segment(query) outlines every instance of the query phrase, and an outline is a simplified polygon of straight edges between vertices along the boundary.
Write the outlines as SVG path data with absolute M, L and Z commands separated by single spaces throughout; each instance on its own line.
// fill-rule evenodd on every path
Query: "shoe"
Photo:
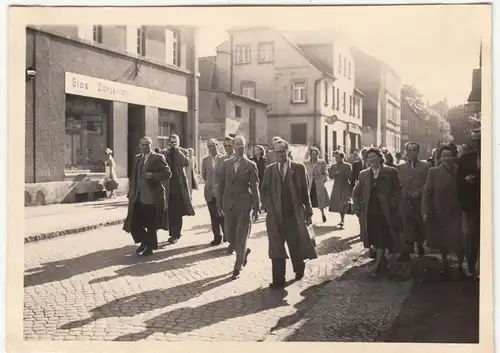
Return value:
M 240 271 L 238 270 L 234 270 L 232 275 L 231 279 L 234 280 L 238 279 L 240 276 Z
M 304 276 L 304 271 L 300 272 L 297 272 L 295 275 L 295 281 L 300 281 Z
M 213 246 L 217 246 L 221 244 L 221 237 L 219 236 L 217 237 L 215 237 L 213 241 L 210 242 L 210 245 Z
M 269 284 L 269 288 L 274 289 L 281 289 L 285 287 L 285 282 L 273 282 Z
M 232 245 L 228 246 L 227 250 L 228 254 L 233 254 L 234 250 L 231 246 Z
M 153 255 L 153 251 L 152 248 L 150 248 L 146 247 L 146 249 L 139 255 L 142 256 L 149 256 Z
M 322 215 L 322 219 L 323 223 L 326 223 L 327 219 L 325 215 Z
M 425 256 L 426 252 L 425 253 L 425 249 L 423 245 L 418 245 L 418 255 L 421 257 Z
M 243 261 L 242 266 L 245 267 L 247 263 L 248 259 L 248 255 L 251 253 L 251 249 L 249 248 L 247 248 Z
M 146 250 L 146 245 L 143 243 L 141 243 L 139 247 L 136 250 L 136 254 L 139 255 L 144 252 L 145 248 Z
M 167 243 L 172 244 L 176 244 L 178 240 L 179 239 L 172 236 L 167 240 Z

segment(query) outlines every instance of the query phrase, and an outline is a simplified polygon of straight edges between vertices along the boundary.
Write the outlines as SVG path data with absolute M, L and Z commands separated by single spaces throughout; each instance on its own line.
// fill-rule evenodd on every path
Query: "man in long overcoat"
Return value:
M 233 141 L 235 153 L 232 157 L 224 161 L 222 169 L 220 173 L 220 182 L 217 188 L 217 206 L 219 215 L 224 215 L 225 223 L 225 233 L 226 237 L 229 242 L 229 252 L 236 251 L 236 259 L 232 278 L 237 279 L 242 269 L 246 264 L 250 250 L 247 246 L 247 241 L 250 234 L 252 221 L 251 216 L 253 210 L 253 220 L 257 218 L 260 207 L 260 201 L 258 171 L 256 164 L 247 157 L 244 152 L 246 148 L 246 141 L 244 137 L 240 136 L 236 136 Z
M 422 195 L 430 166 L 430 163 L 418 159 L 420 148 L 417 143 L 410 142 L 405 145 L 407 160 L 405 163 L 396 166 L 399 172 L 402 186 L 401 203 L 400 208 L 403 224 L 403 239 L 404 248 L 398 260 L 403 261 L 408 261 L 410 257 L 409 254 L 413 252 L 415 242 L 417 244 L 419 255 L 424 257 L 425 251 L 423 244 L 425 240 L 425 226 L 421 214 Z
M 181 236 L 183 221 L 183 216 L 194 216 L 195 212 L 192 204 L 188 186 L 187 177 L 185 171 L 185 167 L 189 166 L 188 151 L 180 147 L 180 139 L 178 135 L 172 134 L 169 140 L 169 147 L 165 152 L 165 158 L 172 172 L 172 177 L 168 181 L 164 183 L 166 191 L 168 208 L 169 230 L 170 236 L 167 243 L 175 244 Z
M 311 224 L 312 210 L 308 186 L 309 182 L 304 164 L 291 161 L 288 157 L 289 145 L 287 141 L 279 140 L 274 143 L 277 161 L 269 165 L 265 171 L 261 189 L 263 209 L 267 210 L 266 222 L 269 244 L 269 257 L 272 262 L 272 279 L 271 288 L 283 288 L 285 284 L 286 259 L 289 258 L 285 249 L 286 241 L 295 274 L 295 280 L 303 279 L 305 268 L 304 260 L 318 258 L 313 243 L 307 227 Z
M 168 229 L 168 219 L 165 189 L 162 182 L 167 181 L 172 175 L 171 171 L 163 155 L 151 151 L 152 140 L 148 137 L 145 137 L 140 140 L 140 148 L 142 152 L 135 157 L 131 176 L 129 180 L 129 188 L 127 196 L 129 203 L 127 216 L 123 228 L 127 233 L 131 233 L 134 243 L 141 243 L 135 252 L 139 255 L 146 256 L 153 255 L 153 250 L 158 248 L 157 229 Z

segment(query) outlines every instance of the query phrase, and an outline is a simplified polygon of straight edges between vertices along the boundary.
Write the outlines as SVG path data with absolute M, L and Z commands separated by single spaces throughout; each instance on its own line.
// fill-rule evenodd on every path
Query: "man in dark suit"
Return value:
M 167 206 L 165 196 L 165 189 L 162 182 L 169 179 L 172 173 L 163 155 L 155 153 L 151 149 L 152 140 L 148 137 L 143 137 L 140 141 L 141 154 L 138 154 L 135 158 L 131 177 L 129 181 L 129 190 L 127 195 L 129 202 L 128 213 L 123 228 L 127 232 L 131 233 L 135 243 L 141 243 L 135 252 L 139 255 L 146 256 L 152 255 L 154 249 L 158 248 L 157 229 L 168 229 Z
M 475 145 L 471 150 L 467 151 L 459 158 L 458 163 L 457 181 L 458 189 L 458 195 L 462 213 L 462 229 L 466 238 L 466 255 L 469 273 L 473 277 L 477 277 L 477 264 L 479 256 L 480 240 L 480 199 L 481 195 L 480 178 L 480 140 L 475 140 Z
M 352 163 L 352 171 L 350 183 L 351 191 L 351 193 L 359 177 L 360 172 L 365 169 L 367 168 L 366 159 L 366 154 L 367 150 L 368 149 L 364 148 L 361 151 L 361 159 Z

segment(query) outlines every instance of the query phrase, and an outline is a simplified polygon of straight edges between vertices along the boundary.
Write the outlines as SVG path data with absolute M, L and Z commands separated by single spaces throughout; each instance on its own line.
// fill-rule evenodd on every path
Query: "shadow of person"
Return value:
M 75 321 L 62 325 L 59 329 L 70 329 L 79 328 L 92 323 L 100 319 L 114 317 L 130 317 L 190 300 L 191 299 L 231 281 L 229 276 L 231 272 L 228 273 L 176 286 L 170 288 L 147 291 L 119 298 L 103 305 L 90 310 L 91 317 L 86 319 Z
M 316 252 L 318 256 L 325 255 L 331 253 L 339 253 L 350 250 L 354 244 L 361 242 L 360 238 L 358 236 L 354 236 L 343 238 L 337 237 L 332 235 L 331 237 L 321 240 L 318 244 L 316 248 Z
M 68 279 L 74 276 L 103 269 L 112 266 L 123 266 L 132 265 L 140 261 L 144 261 L 146 258 L 138 258 L 135 254 L 136 245 L 130 245 L 119 248 L 101 250 L 76 257 L 62 260 L 45 263 L 35 269 L 38 272 L 31 272 L 34 270 L 27 270 L 24 276 L 24 287 L 29 287 Z M 208 247 L 208 245 L 202 244 L 178 248 L 173 248 L 157 254 L 163 258 L 201 250 Z M 151 257 L 146 260 L 154 260 Z
M 212 250 L 181 257 L 171 259 L 169 258 L 165 259 L 165 254 L 170 255 L 175 249 L 169 250 L 162 252 L 158 252 L 154 255 L 148 258 L 149 262 L 136 263 L 126 267 L 115 270 L 115 275 L 102 277 L 89 281 L 89 284 L 99 283 L 115 279 L 124 276 L 137 277 L 148 276 L 152 274 L 158 273 L 173 269 L 181 269 L 187 267 L 189 267 L 204 261 L 223 256 L 228 256 L 227 249 L 223 248 L 217 248 Z M 209 246 L 205 244 L 201 247 L 205 248 Z M 161 261 L 152 262 L 152 261 L 160 259 Z
M 287 316 L 281 317 L 276 324 L 270 331 L 271 332 L 289 327 L 293 325 L 299 321 L 307 311 L 311 309 L 322 297 L 318 295 L 325 286 L 332 281 L 328 280 L 318 284 L 310 286 L 301 292 L 300 295 L 304 298 L 294 306 L 297 310 L 293 313 Z
M 288 293 L 286 290 L 274 290 L 267 288 L 257 288 L 259 289 L 236 296 L 226 298 L 205 304 L 194 308 L 186 307 L 180 308 L 160 315 L 145 322 L 145 328 L 142 332 L 126 334 L 115 339 L 114 341 L 137 341 L 148 337 L 155 333 L 174 334 L 179 334 L 189 332 L 221 322 L 236 318 L 254 314 L 279 307 L 289 305 L 284 299 Z

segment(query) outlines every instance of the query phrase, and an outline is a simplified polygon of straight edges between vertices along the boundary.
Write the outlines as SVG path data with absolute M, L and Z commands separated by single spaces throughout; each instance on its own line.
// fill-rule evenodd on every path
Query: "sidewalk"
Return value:
M 25 226 L 24 241 L 25 243 L 52 238 L 64 235 L 82 232 L 106 226 L 116 225 L 122 223 L 126 217 L 128 201 L 125 195 L 117 198 L 90 202 L 70 204 L 59 204 L 40 206 L 25 207 Z M 206 206 L 203 193 L 203 186 L 198 190 L 194 190 L 192 203 L 195 209 Z

